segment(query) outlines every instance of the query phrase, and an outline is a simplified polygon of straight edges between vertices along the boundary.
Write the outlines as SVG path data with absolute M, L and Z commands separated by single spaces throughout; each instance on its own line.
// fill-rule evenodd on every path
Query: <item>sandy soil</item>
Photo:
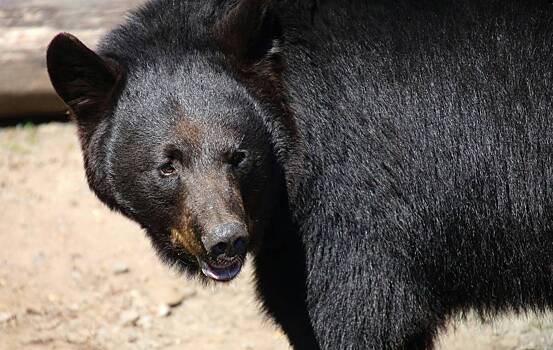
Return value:
M 250 267 L 231 285 L 206 287 L 177 275 L 159 262 L 144 235 L 137 225 L 107 210 L 90 192 L 85 182 L 74 126 L 68 124 L 46 124 L 38 127 L 30 126 L 0 129 L 0 349 L 173 349 L 288 350 L 286 339 L 278 329 L 260 313 L 252 289 Z M 472 320 L 452 326 L 441 340 L 440 350 L 483 349 L 508 350 L 553 349 L 553 324 L 551 315 L 538 319 L 534 317 L 506 318 L 492 325 Z

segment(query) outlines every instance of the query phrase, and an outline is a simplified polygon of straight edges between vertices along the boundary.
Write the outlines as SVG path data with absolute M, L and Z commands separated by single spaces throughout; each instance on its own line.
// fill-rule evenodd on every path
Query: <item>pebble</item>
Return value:
M 38 265 L 42 265 L 46 260 L 46 255 L 42 252 L 40 252 L 36 254 L 32 257 L 33 264 Z
M 69 343 L 74 344 L 83 344 L 87 342 L 89 338 L 86 334 L 82 333 L 69 333 L 68 335 L 67 333 L 66 339 Z
M 137 334 L 130 334 L 127 339 L 129 343 L 135 343 L 137 342 L 139 338 Z
M 74 280 L 78 280 L 78 281 L 82 280 L 82 274 L 78 271 L 74 270 L 71 272 L 71 276 Z
M 137 325 L 142 328 L 145 329 L 150 329 L 152 326 L 152 317 L 147 315 L 143 316 L 141 316 L 137 322 Z
M 171 307 L 176 307 L 182 304 L 184 300 L 191 298 L 196 295 L 196 291 L 185 291 L 181 290 L 173 285 L 168 284 L 166 285 L 157 287 L 155 291 L 152 292 L 152 297 L 156 302 L 165 304 Z
M 50 320 L 40 326 L 39 329 L 45 331 L 50 331 L 57 328 L 61 323 L 61 321 L 56 319 L 51 319 L 53 320 Z
M 182 304 L 183 301 L 190 298 L 194 297 L 196 295 L 196 291 L 189 291 L 187 292 L 177 291 L 172 297 L 167 299 L 166 302 L 170 307 L 176 307 Z
M 171 308 L 166 304 L 160 304 L 158 308 L 158 316 L 161 317 L 168 317 L 171 313 Z
M 159 342 L 152 340 L 147 343 L 149 348 L 152 349 L 159 349 L 163 347 Z
M 7 313 L 4 312 L 0 313 L 0 324 L 3 323 L 9 322 L 11 320 L 15 318 L 15 315 L 11 313 Z
M 96 220 L 97 218 L 97 220 L 101 218 L 102 214 L 102 212 L 101 211 L 97 209 L 93 209 L 92 211 L 92 215 Z
M 25 310 L 25 311 L 27 315 L 31 315 L 35 316 L 42 315 L 43 313 L 40 308 L 41 307 L 33 306 L 28 306 Z
M 130 269 L 126 263 L 122 262 L 119 262 L 113 265 L 113 272 L 115 275 L 126 274 L 130 272 Z
M 136 325 L 137 321 L 139 320 L 140 316 L 136 311 L 132 310 L 122 312 L 119 320 L 121 325 L 126 326 L 132 326 Z
M 110 333 L 108 329 L 104 327 L 101 327 L 96 333 L 96 338 L 100 340 L 101 341 L 105 342 L 110 339 L 112 338 Z
M 135 308 L 142 308 L 149 304 L 148 303 L 147 299 L 137 290 L 132 290 L 131 289 L 130 294 L 131 299 L 130 300 L 131 304 L 135 306 Z
M 46 335 L 37 335 L 33 334 L 32 336 L 23 337 L 20 342 L 25 345 L 39 345 L 43 346 L 46 344 L 52 343 L 54 340 L 54 338 L 50 336 Z

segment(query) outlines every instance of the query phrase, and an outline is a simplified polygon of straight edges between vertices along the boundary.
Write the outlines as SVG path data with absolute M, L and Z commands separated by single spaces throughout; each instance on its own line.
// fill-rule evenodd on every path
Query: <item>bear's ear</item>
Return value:
M 63 33 L 56 36 L 49 45 L 47 53 L 47 66 L 52 84 L 58 94 L 72 110 L 72 115 L 76 120 L 83 152 L 86 172 L 88 180 L 90 186 L 102 201 L 112 208 L 116 208 L 116 203 L 111 186 L 107 181 L 107 175 L 106 163 L 103 159 L 103 153 L 99 145 L 102 133 L 96 132 L 106 127 L 106 115 L 113 102 L 123 76 L 121 66 L 113 60 L 99 56 L 70 34 Z M 93 137 L 96 133 L 99 137 Z
M 122 75 L 122 70 L 119 64 L 113 60 L 101 57 L 88 48 L 73 35 L 66 33 L 61 33 L 56 36 L 49 45 L 47 53 L 47 68 L 53 86 L 58 94 L 72 110 L 79 124 L 88 124 L 94 122 L 92 119 L 98 118 L 101 111 L 108 103 Z
M 216 36 L 226 52 L 240 61 L 246 63 L 253 63 L 262 59 L 272 53 L 278 52 L 278 39 L 281 35 L 281 30 L 279 21 L 273 10 L 271 0 L 239 0 L 237 4 L 227 12 L 227 14 L 219 21 L 215 27 Z

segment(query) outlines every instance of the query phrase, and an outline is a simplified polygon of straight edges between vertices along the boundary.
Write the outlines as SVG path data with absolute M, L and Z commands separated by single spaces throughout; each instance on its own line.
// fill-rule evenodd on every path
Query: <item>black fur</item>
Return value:
M 181 187 L 150 179 L 168 141 L 180 145 L 175 129 L 178 122 L 190 117 L 215 126 L 211 135 L 200 142 L 217 148 L 221 142 L 238 142 L 258 155 L 237 181 L 257 233 L 253 250 L 259 295 L 267 312 L 281 325 L 296 349 L 431 349 L 435 335 L 451 315 L 473 309 L 486 316 L 506 311 L 544 310 L 553 307 L 553 138 L 552 91 L 553 55 L 553 7 L 548 0 L 451 0 L 291 1 L 153 0 L 134 13 L 126 23 L 108 35 L 98 50 L 108 64 L 112 84 L 103 94 L 76 91 L 101 100 L 110 95 L 112 104 L 102 102 L 102 121 L 86 124 L 87 114 L 98 116 L 98 111 L 80 113 L 67 63 L 58 59 L 61 39 L 51 45 L 48 66 L 56 89 L 74 110 L 81 132 L 90 184 L 102 200 L 144 225 L 162 257 L 192 272 L 198 270 L 190 253 L 169 243 L 166 224 L 179 215 L 176 192 L 193 190 L 195 181 L 183 181 Z M 207 157 L 203 149 L 190 155 L 193 160 Z M 252 197 L 260 205 L 247 205 Z

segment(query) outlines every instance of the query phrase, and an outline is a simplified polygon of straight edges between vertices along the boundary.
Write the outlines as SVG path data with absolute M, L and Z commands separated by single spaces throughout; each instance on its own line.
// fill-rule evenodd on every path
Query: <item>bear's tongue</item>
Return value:
M 215 280 L 220 281 L 229 281 L 236 277 L 241 270 L 242 264 L 240 260 L 237 260 L 224 267 L 215 266 L 198 259 L 202 271 L 204 275 Z

